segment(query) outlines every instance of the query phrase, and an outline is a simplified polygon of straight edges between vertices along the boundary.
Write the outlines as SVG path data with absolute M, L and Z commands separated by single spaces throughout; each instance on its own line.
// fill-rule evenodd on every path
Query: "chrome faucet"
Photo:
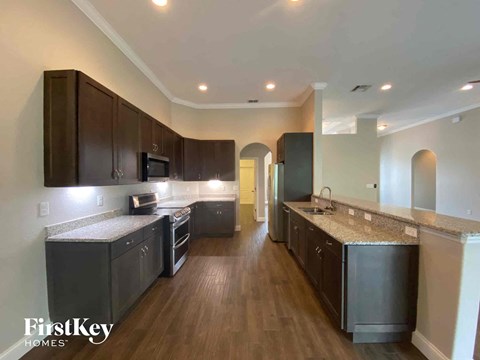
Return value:
M 332 202 L 332 191 L 330 187 L 326 186 L 323 186 L 321 190 L 319 196 L 320 199 L 323 199 L 323 192 L 324 190 L 328 190 L 329 192 L 329 205 L 324 209 L 334 211 L 335 209 Z

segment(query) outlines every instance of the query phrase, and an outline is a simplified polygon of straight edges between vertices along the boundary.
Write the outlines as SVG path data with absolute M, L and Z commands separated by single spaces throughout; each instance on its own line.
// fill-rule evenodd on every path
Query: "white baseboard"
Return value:
M 412 335 L 412 343 L 430 360 L 449 360 L 449 358 L 442 353 L 439 349 L 420 333 L 418 331 L 414 331 Z
M 48 335 L 39 335 L 38 331 L 33 334 L 29 336 L 25 336 L 10 347 L 0 354 L 0 360 L 18 360 L 28 352 L 35 347 L 29 347 L 25 346 L 25 341 L 32 341 L 32 342 L 36 340 L 40 341 L 45 339 Z M 49 322 L 44 324 L 46 325 L 50 323 Z
M 266 221 L 265 217 L 257 217 L 257 220 L 255 221 L 260 222 L 265 222 Z
M 241 231 L 241 225 L 236 225 L 235 228 L 236 233 L 237 232 Z

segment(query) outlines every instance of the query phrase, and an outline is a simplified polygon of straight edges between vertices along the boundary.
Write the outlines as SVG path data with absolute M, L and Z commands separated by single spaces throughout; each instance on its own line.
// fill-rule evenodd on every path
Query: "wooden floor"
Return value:
M 109 339 L 100 346 L 91 345 L 86 338 L 70 338 L 65 349 L 37 348 L 26 355 L 26 359 L 241 359 L 387 359 L 391 360 L 410 359 L 425 359 L 411 343 L 395 344 L 354 345 L 339 331 L 332 326 L 308 281 L 283 244 L 275 244 L 268 239 L 266 223 L 256 223 L 251 219 L 252 209 L 242 206 L 241 233 L 236 233 L 234 238 L 224 239 L 201 239 L 193 241 L 189 259 L 173 279 L 161 278 L 151 287 L 139 301 L 134 310 L 115 327 Z

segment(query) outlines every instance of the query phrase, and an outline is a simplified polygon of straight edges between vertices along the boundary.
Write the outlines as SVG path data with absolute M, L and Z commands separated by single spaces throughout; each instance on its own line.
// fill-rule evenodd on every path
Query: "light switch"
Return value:
M 103 195 L 98 195 L 97 198 L 97 206 L 103 206 L 104 204 L 104 199 Z
M 39 205 L 39 215 L 42 217 L 48 216 L 49 214 L 49 202 L 41 202 Z
M 349 215 L 354 216 L 355 214 L 355 213 L 354 209 L 349 209 L 348 213 L 349 211 Z
M 365 220 L 369 221 L 373 221 L 372 220 L 371 214 L 367 213 L 365 213 L 364 216 Z

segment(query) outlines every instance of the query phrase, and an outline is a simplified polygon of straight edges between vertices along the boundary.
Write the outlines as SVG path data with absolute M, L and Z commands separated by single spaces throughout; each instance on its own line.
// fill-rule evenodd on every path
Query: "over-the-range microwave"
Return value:
M 169 179 L 169 158 L 164 157 L 148 153 L 143 152 L 141 155 L 141 167 L 142 181 L 147 182 L 156 182 L 165 181 Z

